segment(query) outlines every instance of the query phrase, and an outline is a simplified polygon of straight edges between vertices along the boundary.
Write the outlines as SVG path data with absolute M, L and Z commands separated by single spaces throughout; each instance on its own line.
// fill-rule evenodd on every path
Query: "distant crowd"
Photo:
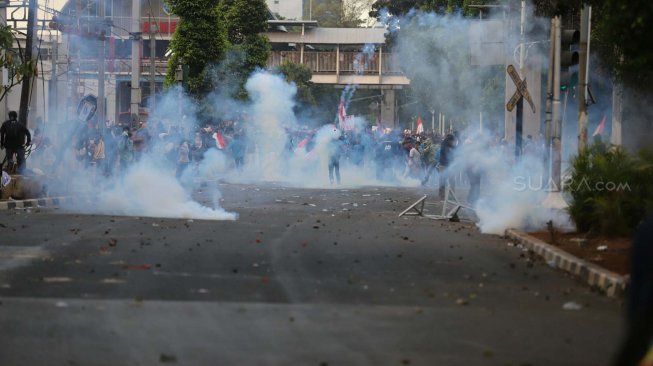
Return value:
M 57 148 L 36 127 L 33 136 L 28 129 L 18 123 L 16 112 L 11 112 L 1 130 L 2 144 L 7 156 L 3 165 L 7 169 L 15 169 L 19 174 L 25 169 L 25 155 L 30 153 L 31 167 L 46 175 L 52 174 L 64 161 L 70 161 L 80 169 L 90 170 L 96 179 L 122 174 L 131 164 L 146 157 L 164 163 L 178 177 L 197 168 L 209 149 L 221 150 L 228 157 L 233 169 L 241 169 L 257 149 L 251 137 L 254 132 L 243 129 L 248 123 L 245 117 L 216 121 L 206 121 L 201 127 L 192 127 L 182 124 L 166 126 L 162 121 L 153 120 L 125 126 L 108 123 L 101 125 L 91 123 L 79 125 L 67 145 Z M 453 131 L 443 136 L 433 131 L 418 133 L 410 130 L 390 129 L 371 127 L 342 131 L 332 126 L 337 133 L 328 144 L 329 178 L 333 185 L 341 182 L 340 165 L 343 161 L 354 166 L 374 165 L 377 180 L 390 181 L 400 178 L 413 178 L 426 185 L 437 175 L 440 196 L 444 196 L 447 185 L 454 186 L 447 168 L 453 164 L 456 150 L 461 143 L 459 132 Z M 303 126 L 285 128 L 287 139 L 283 148 L 288 158 L 298 150 L 303 150 L 309 153 L 316 147 L 318 130 Z M 470 200 L 477 198 L 481 172 L 469 168 L 465 170 L 467 180 L 472 187 Z M 539 154 L 543 148 L 542 140 L 526 136 L 523 147 L 524 153 Z M 495 137 L 488 148 L 495 149 L 515 149 L 504 141 Z

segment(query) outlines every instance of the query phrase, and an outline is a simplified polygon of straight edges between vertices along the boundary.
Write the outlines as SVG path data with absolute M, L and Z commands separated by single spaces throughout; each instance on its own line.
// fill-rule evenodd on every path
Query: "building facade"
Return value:
M 303 0 L 266 0 L 268 7 L 272 13 L 281 17 L 285 19 L 294 20 L 301 20 L 303 15 Z

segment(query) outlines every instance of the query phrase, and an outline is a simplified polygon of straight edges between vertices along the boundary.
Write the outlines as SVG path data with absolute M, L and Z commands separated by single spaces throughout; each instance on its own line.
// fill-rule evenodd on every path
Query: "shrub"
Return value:
M 622 147 L 605 145 L 599 142 L 590 146 L 574 158 L 570 171 L 570 179 L 565 185 L 565 191 L 571 195 L 572 201 L 568 209 L 570 215 L 580 232 L 598 233 L 611 236 L 620 235 L 630 235 L 649 209 L 653 208 L 653 153 L 644 150 L 635 156 L 630 154 Z

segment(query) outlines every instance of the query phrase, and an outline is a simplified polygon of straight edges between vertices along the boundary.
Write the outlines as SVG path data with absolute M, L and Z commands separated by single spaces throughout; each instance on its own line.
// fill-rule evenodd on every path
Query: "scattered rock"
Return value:
M 177 358 L 175 355 L 171 354 L 161 353 L 160 356 L 159 361 L 162 363 L 175 363 L 177 362 Z
M 572 301 L 565 303 L 562 308 L 565 310 L 580 310 L 582 309 L 582 305 Z

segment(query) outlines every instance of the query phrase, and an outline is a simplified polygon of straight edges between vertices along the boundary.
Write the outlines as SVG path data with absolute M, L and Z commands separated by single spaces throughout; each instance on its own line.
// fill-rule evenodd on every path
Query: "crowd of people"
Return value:
M 248 124 L 245 116 L 228 120 L 208 121 L 195 128 L 188 124 L 168 124 L 153 119 L 148 122 L 132 123 L 125 125 L 107 123 L 103 125 L 93 123 L 79 124 L 74 132 L 71 143 L 57 149 L 53 147 L 49 138 L 43 136 L 39 128 L 35 129 L 33 138 L 29 130 L 18 123 L 16 112 L 10 112 L 9 119 L 1 126 L 2 144 L 6 151 L 8 163 L 17 160 L 17 172 L 23 172 L 25 165 L 25 148 L 32 150 L 30 165 L 46 174 L 53 173 L 62 162 L 71 159 L 76 167 L 90 170 L 95 180 L 122 174 L 130 165 L 147 157 L 164 163 L 176 177 L 180 178 L 186 171 L 195 172 L 209 149 L 221 150 L 228 158 L 233 169 L 241 170 L 253 155 L 259 152 L 255 142 L 257 131 L 245 130 Z M 454 174 L 450 168 L 456 158 L 456 150 L 470 139 L 453 131 L 443 136 L 432 131 L 419 133 L 409 130 L 367 127 L 342 131 L 332 124 L 333 129 L 337 132 L 329 142 L 326 151 L 328 155 L 328 176 L 331 184 L 341 184 L 340 167 L 342 163 L 356 167 L 369 166 L 376 170 L 376 180 L 393 183 L 400 179 L 410 178 L 420 182 L 424 186 L 438 184 L 440 199 L 444 198 L 447 186 L 454 188 L 461 177 L 470 185 L 469 202 L 474 203 L 480 195 L 482 170 L 471 166 L 457 167 Z M 285 128 L 286 143 L 283 149 L 285 154 L 279 159 L 288 159 L 299 150 L 309 153 L 316 149 L 319 130 L 301 125 Z M 539 153 L 542 144 L 528 135 L 524 143 L 524 153 Z M 497 138 L 492 140 L 492 148 L 507 150 L 513 148 L 503 140 Z

